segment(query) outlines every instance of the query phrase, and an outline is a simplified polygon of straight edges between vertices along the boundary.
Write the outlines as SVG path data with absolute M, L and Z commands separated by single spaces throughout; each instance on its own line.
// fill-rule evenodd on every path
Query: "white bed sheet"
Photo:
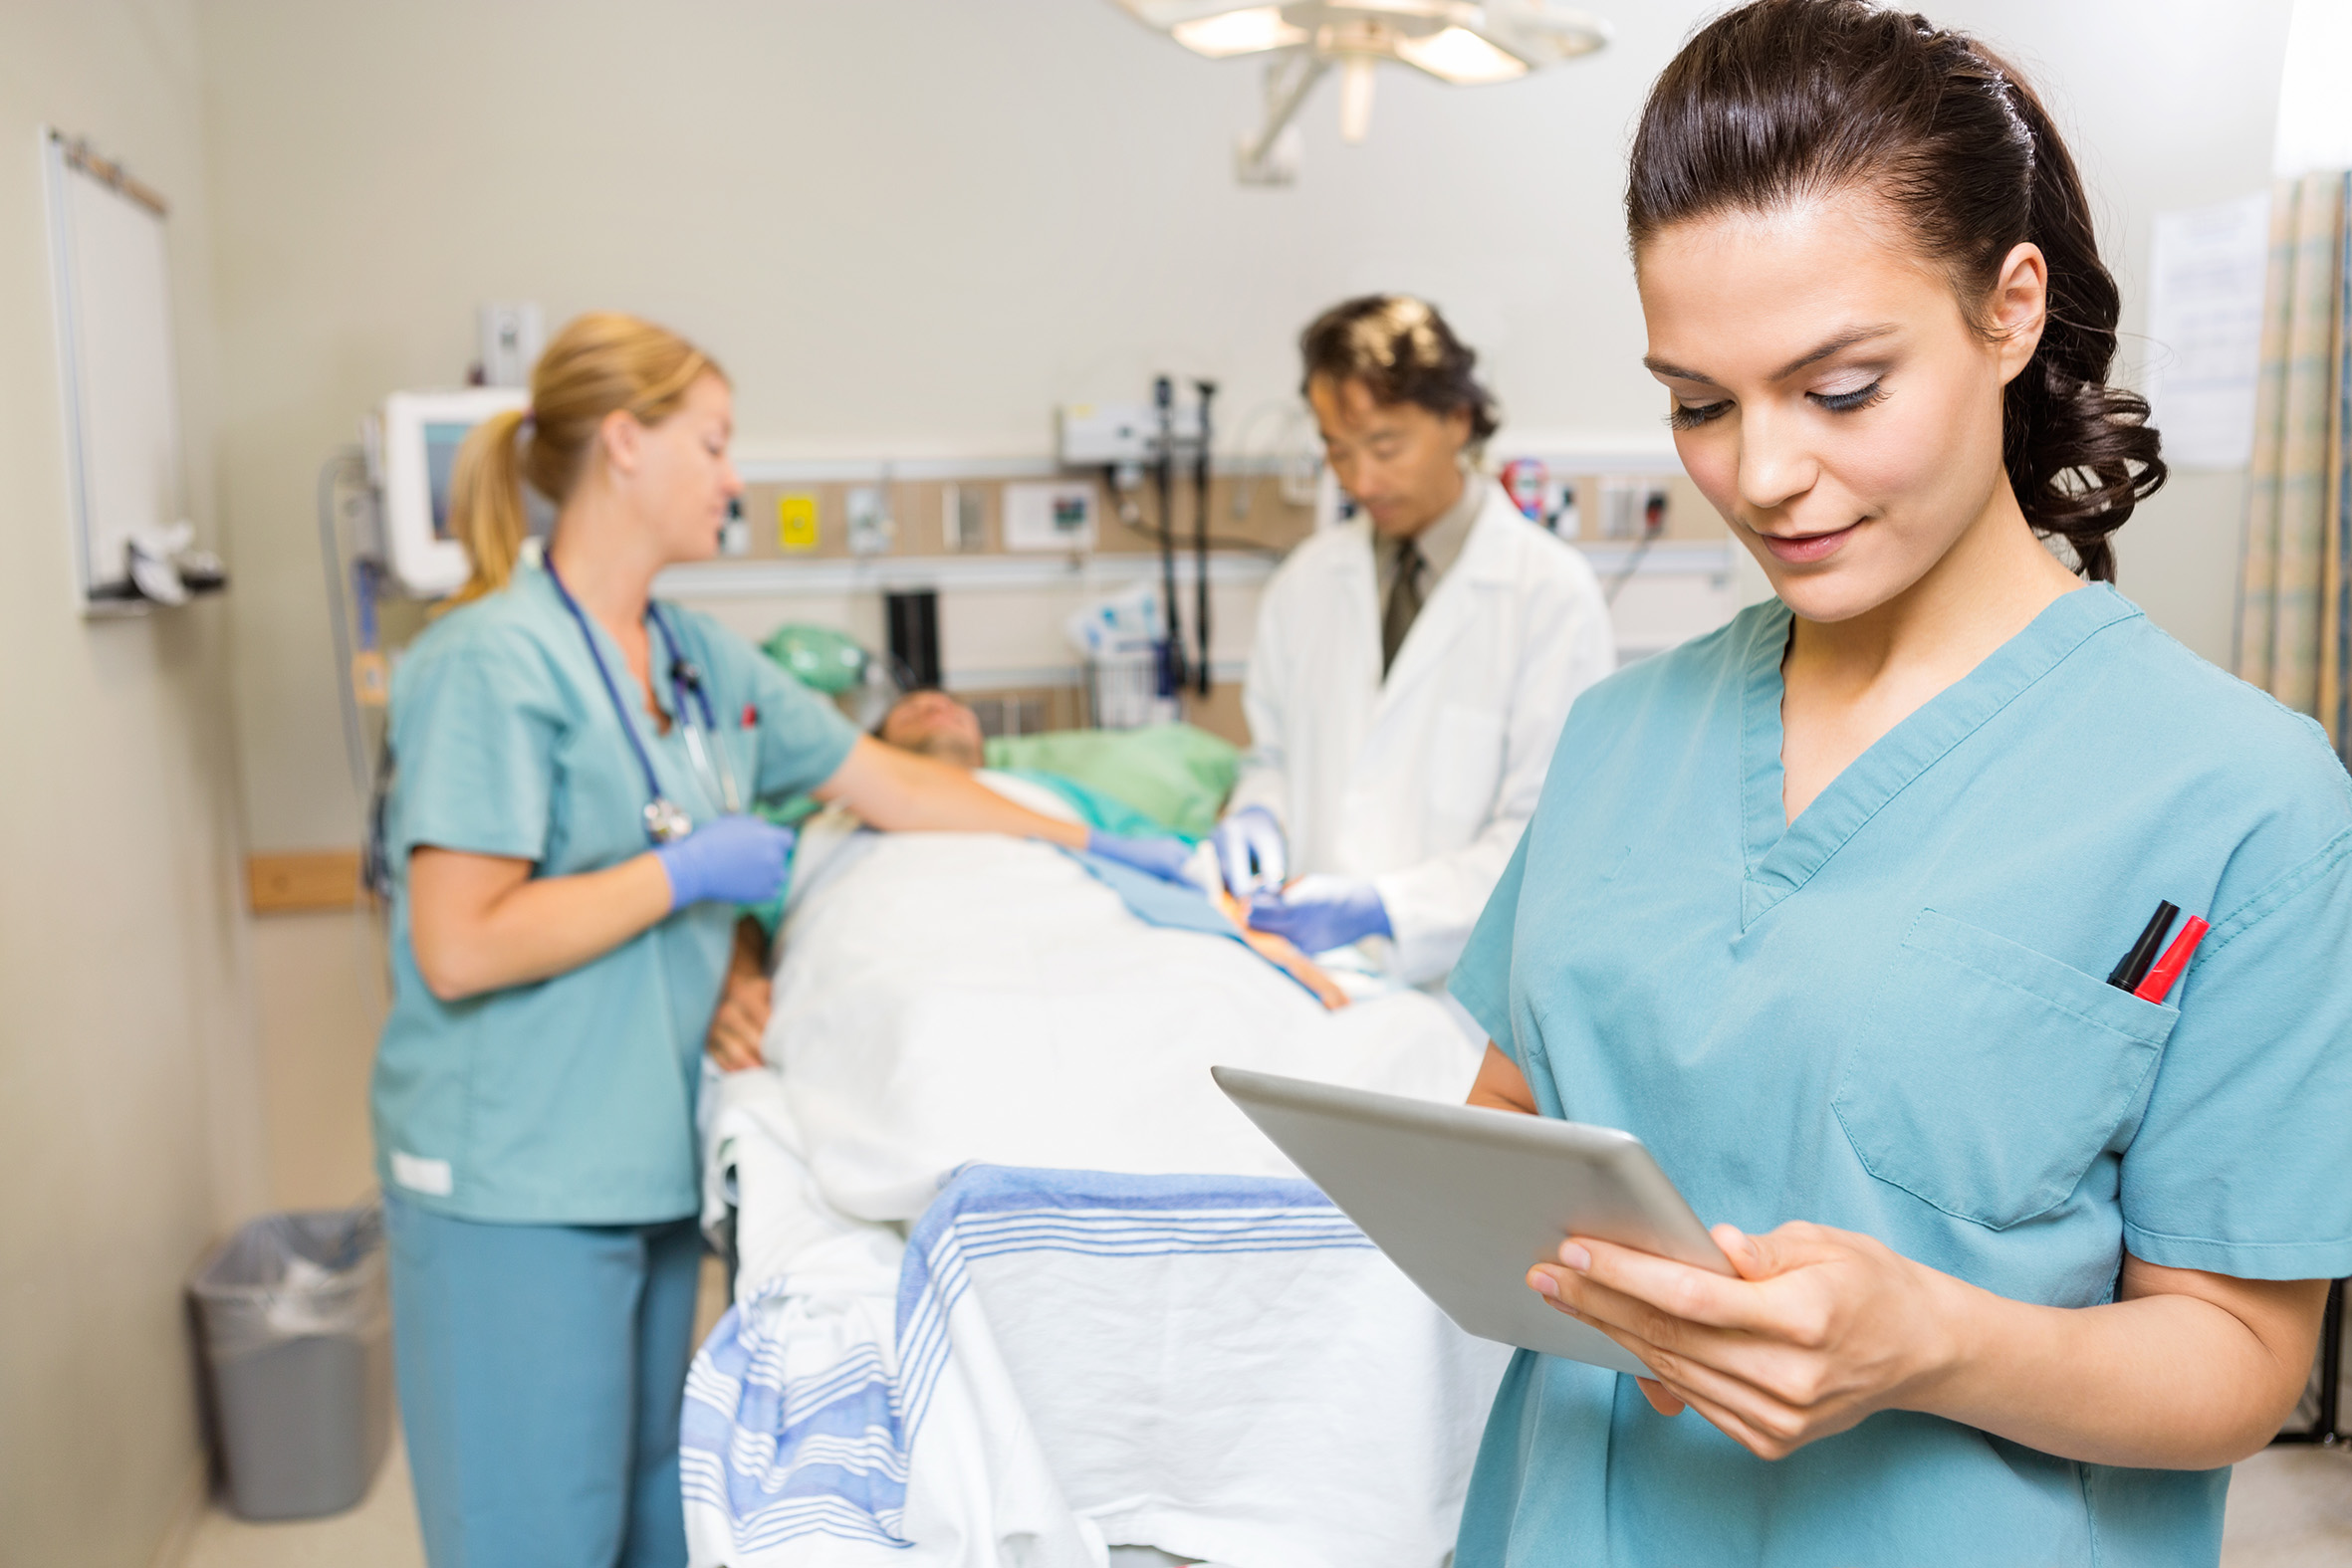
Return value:
M 1407 989 L 1328 1012 L 1294 982 L 1237 941 L 1146 926 L 1074 860 L 1050 846 L 992 835 L 843 833 L 815 826 L 806 836 L 784 931 L 766 1056 L 783 1071 L 787 1095 L 826 1201 L 853 1219 L 907 1222 L 923 1212 L 944 1174 L 969 1162 L 1132 1172 L 1296 1176 L 1295 1170 L 1214 1086 L 1207 1068 L 1222 1063 L 1453 1102 L 1465 1096 L 1482 1055 L 1431 997 Z
M 1431 998 L 1407 991 L 1331 1012 L 1237 941 L 1146 926 L 1074 860 L 1048 846 L 983 836 L 849 833 L 823 821 L 805 835 L 783 939 L 765 1069 L 730 1077 L 711 1098 L 712 1194 L 731 1181 L 739 1198 L 737 1306 L 697 1357 L 683 1436 L 689 1534 L 696 1565 L 972 1568 L 1008 1561 L 1102 1568 L 1110 1544 L 1149 1544 L 1235 1568 L 1442 1563 L 1483 1420 L 1508 1352 L 1461 1333 L 1334 1213 L 1212 1085 L 1207 1067 L 1227 1062 L 1437 1099 L 1461 1099 L 1479 1056 Z

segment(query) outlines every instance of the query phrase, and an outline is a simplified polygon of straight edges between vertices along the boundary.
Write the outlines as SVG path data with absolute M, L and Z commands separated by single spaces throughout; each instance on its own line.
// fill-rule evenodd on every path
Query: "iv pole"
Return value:
M 1155 380 L 1154 396 L 1158 417 L 1159 443 L 1155 472 L 1160 528 L 1166 631 L 1158 684 L 1158 696 L 1178 697 L 1186 685 L 1185 656 L 1179 629 L 1173 509 L 1174 457 L 1173 381 L 1163 374 Z
M 1194 381 L 1199 400 L 1199 440 L 1194 469 L 1196 497 L 1195 541 L 1196 570 L 1196 638 L 1197 660 L 1194 672 L 1194 690 L 1205 698 L 1211 691 L 1210 639 L 1211 629 L 1209 559 L 1209 525 L 1211 506 L 1211 405 L 1218 383 L 1205 379 Z

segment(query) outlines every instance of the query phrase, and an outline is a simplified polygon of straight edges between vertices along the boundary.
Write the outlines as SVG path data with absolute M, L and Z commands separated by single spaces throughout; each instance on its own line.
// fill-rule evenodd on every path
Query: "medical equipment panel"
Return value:
M 407 593 L 434 598 L 456 590 L 467 578 L 471 569 L 463 545 L 449 533 L 449 495 L 458 452 L 471 429 L 494 414 L 528 407 L 529 393 L 523 387 L 479 387 L 450 391 L 392 392 L 368 427 L 369 467 L 382 496 L 382 545 L 391 575 Z

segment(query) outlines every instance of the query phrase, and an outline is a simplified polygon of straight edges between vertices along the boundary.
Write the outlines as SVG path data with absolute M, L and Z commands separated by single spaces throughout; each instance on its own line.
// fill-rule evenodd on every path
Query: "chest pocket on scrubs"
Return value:
M 2144 1001 L 2028 948 L 1930 909 L 1913 920 L 1887 976 L 1889 1005 L 1877 1009 L 1851 1051 L 1832 1105 L 1851 1145 L 1869 1173 L 1955 1216 L 1999 1231 L 2063 1204 L 2136 1104 L 2179 1012 Z
M 1443 817 L 1470 822 L 1482 821 L 1492 806 L 1502 778 L 1505 726 L 1503 715 L 1449 703 L 1440 710 L 1434 724 L 1426 767 L 1430 784 L 1429 800 L 1432 811 Z

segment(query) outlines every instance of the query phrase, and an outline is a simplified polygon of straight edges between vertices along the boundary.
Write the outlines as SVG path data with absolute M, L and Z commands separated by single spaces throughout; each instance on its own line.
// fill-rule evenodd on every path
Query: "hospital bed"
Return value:
M 1479 1057 L 1436 1002 L 1410 991 L 1331 1009 L 1236 939 L 1146 920 L 1083 860 L 1047 845 L 986 836 L 866 833 L 822 816 L 805 828 L 780 941 L 767 1066 L 717 1081 L 706 1120 L 707 1221 L 732 1215 L 738 1262 L 734 1305 L 696 1355 L 681 1459 L 694 1563 L 981 1568 L 1003 1562 L 1101 1567 L 1111 1548 L 1146 1548 L 1237 1568 L 1442 1564 L 1505 1351 L 1457 1331 L 1214 1090 L 1206 1068 L 1225 1061 L 1459 1102 Z M 982 776 L 1029 805 L 1059 808 L 1024 781 Z

